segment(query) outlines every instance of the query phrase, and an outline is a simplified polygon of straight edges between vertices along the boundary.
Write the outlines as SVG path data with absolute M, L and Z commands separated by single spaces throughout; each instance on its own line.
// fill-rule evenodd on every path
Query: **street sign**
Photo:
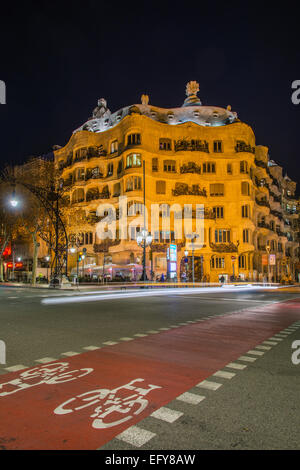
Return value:
M 269 264 L 272 265 L 276 265 L 276 255 L 274 254 L 270 254 L 269 257 Z

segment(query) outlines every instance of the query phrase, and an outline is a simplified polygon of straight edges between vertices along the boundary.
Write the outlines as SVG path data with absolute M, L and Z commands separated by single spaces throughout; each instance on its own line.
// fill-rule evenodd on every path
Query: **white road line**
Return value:
M 89 350 L 93 351 L 94 350 L 100 349 L 100 347 L 91 345 L 92 346 L 83 347 L 83 349 Z
M 170 330 L 170 328 L 159 328 L 159 330 L 164 331 Z
M 108 342 L 103 342 L 102 344 L 110 346 L 110 345 L 114 345 L 118 344 L 118 342 L 110 341 L 106 341 Z
M 271 341 L 264 341 L 263 344 L 265 344 L 273 346 L 279 344 L 277 342 Z
M 221 378 L 230 379 L 232 378 L 237 374 L 233 373 L 232 373 L 225 371 L 220 370 L 213 374 L 213 376 L 219 377 Z
M 4 369 L 11 372 L 14 372 L 28 368 L 26 367 L 28 366 L 20 365 L 14 365 L 16 366 L 12 366 L 5 368 Z
M 257 358 L 255 358 L 247 356 L 241 356 L 237 359 L 239 360 L 248 362 L 252 362 L 256 361 Z
M 178 324 L 184 326 L 188 324 L 189 323 L 184 322 L 182 323 L 180 323 Z
M 265 354 L 266 353 L 262 351 L 250 350 L 246 353 L 248 354 L 257 355 L 257 356 L 261 356 Z
M 68 352 L 63 353 L 60 355 L 71 356 L 69 357 L 74 356 L 80 354 L 77 352 L 72 351 L 68 351 Z
M 134 336 L 139 337 L 145 337 L 149 335 L 145 334 L 134 334 Z
M 287 337 L 289 335 L 285 333 L 280 333 L 273 335 L 276 337 L 283 338 L 283 339 Z
M 176 397 L 177 400 L 190 404 L 194 404 L 194 405 L 198 404 L 207 397 L 195 394 L 188 392 L 186 392 L 180 395 L 181 396 Z
M 246 368 L 247 366 L 242 364 L 236 363 L 230 363 L 225 366 L 226 367 L 234 369 L 241 370 L 242 370 Z
M 268 346 L 259 345 L 255 347 L 258 349 L 265 350 L 267 350 L 265 351 L 272 349 L 272 348 Z
M 161 420 L 169 423 L 173 423 L 174 422 L 184 414 L 184 413 L 174 410 L 165 407 L 161 407 L 152 413 L 150 416 Z
M 116 439 L 123 441 L 137 447 L 141 447 L 151 439 L 156 436 L 156 434 L 149 431 L 143 429 L 137 426 L 132 426 L 126 430 L 118 435 L 117 434 Z
M 147 331 L 147 333 L 151 334 L 155 334 L 160 332 L 155 330 L 154 330 L 151 330 Z
M 215 391 L 216 390 L 222 386 L 222 384 L 214 382 L 208 380 L 204 380 L 196 385 L 196 387 L 202 388 Z
M 19 297 L 15 296 L 11 296 L 6 298 L 10 299 L 16 299 Z
M 273 340 L 276 341 L 283 341 L 283 338 L 278 338 L 274 336 L 269 338 L 269 339 L 273 341 Z
M 47 363 L 52 362 L 57 360 L 57 359 L 49 357 L 44 357 L 46 358 L 42 358 L 34 361 L 36 362 L 43 363 Z
M 130 341 L 134 339 L 134 338 L 127 337 L 123 337 L 119 339 L 122 341 Z

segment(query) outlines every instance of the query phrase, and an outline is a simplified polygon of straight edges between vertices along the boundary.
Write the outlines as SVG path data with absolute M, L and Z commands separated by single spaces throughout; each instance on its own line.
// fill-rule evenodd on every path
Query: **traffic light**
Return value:
M 80 252 L 79 251 L 78 258 L 79 263 L 82 259 L 82 254 L 84 253 Z

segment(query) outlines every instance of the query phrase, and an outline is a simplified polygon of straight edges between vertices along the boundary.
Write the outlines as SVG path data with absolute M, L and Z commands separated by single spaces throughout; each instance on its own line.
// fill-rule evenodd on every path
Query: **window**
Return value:
M 109 163 L 107 169 L 107 177 L 112 176 L 113 174 L 113 163 Z
M 123 170 L 123 160 L 121 159 L 118 164 L 118 166 L 117 170 L 118 176 Z
M 156 194 L 165 194 L 166 192 L 166 182 L 164 181 L 156 181 Z
M 152 170 L 153 172 L 157 172 L 158 170 L 158 158 L 152 158 Z
M 212 208 L 214 214 L 216 218 L 224 218 L 224 210 L 223 206 L 216 206 Z
M 84 180 L 85 176 L 85 169 L 83 168 L 77 168 L 75 171 L 75 181 L 80 181 Z
M 218 184 L 210 184 L 210 196 L 224 196 L 224 184 L 220 183 L 216 183 Z
M 230 241 L 230 230 L 226 229 L 219 229 L 215 230 L 215 242 L 218 243 L 229 243 Z
M 243 232 L 243 243 L 249 243 L 250 237 L 250 233 L 249 229 L 244 229 Z
M 79 188 L 75 190 L 72 195 L 72 201 L 73 203 L 82 202 L 84 201 L 84 192 L 83 188 Z
M 215 153 L 219 153 L 223 152 L 222 145 L 222 141 L 214 141 L 213 144 L 213 150 Z
M 139 190 L 141 189 L 141 177 L 134 176 L 136 177 L 131 177 L 127 179 L 126 184 L 126 191 Z
M 113 196 L 115 197 L 120 196 L 121 192 L 121 186 L 119 182 L 115 184 L 114 183 L 113 192 Z
M 227 166 L 227 174 L 232 174 L 232 164 L 228 163 Z
M 174 231 L 160 231 L 160 242 L 174 242 L 175 240 L 175 235 Z
M 246 261 L 246 256 L 244 255 L 240 255 L 238 260 L 239 264 L 239 268 L 244 269 L 246 269 L 247 266 Z
M 126 162 L 126 168 L 129 168 L 140 167 L 142 163 L 141 160 L 141 154 L 132 153 L 132 154 L 127 155 Z
M 143 214 L 143 203 L 134 201 L 130 201 L 128 204 L 128 210 L 127 212 L 128 216 L 132 216 L 141 215 Z
M 241 191 L 242 195 L 247 195 L 247 197 L 250 193 L 250 187 L 248 182 L 242 182 L 241 185 Z
M 161 150 L 170 151 L 171 149 L 171 139 L 164 138 L 160 138 L 162 139 L 159 139 L 159 149 Z
M 215 163 L 209 162 L 205 162 L 207 163 L 203 163 L 203 173 L 213 173 L 217 172 L 215 170 Z
M 223 257 L 212 257 L 211 260 L 211 268 L 214 269 L 218 269 L 225 268 L 225 258 Z
M 164 171 L 167 172 L 176 172 L 176 161 L 172 160 L 164 160 Z
M 138 133 L 135 133 L 128 135 L 127 140 L 127 145 L 140 145 L 141 143 L 141 135 Z
M 115 140 L 111 142 L 111 152 L 112 154 L 118 151 L 118 142 L 119 141 Z
M 243 205 L 242 208 L 242 216 L 243 218 L 247 218 L 250 217 L 250 209 L 249 205 Z
M 240 173 L 248 173 L 248 163 L 245 161 L 240 161 Z

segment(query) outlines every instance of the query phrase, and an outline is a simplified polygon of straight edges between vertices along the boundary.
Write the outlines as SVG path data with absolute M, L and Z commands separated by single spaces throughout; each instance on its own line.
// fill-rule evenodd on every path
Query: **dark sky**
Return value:
M 300 183 L 299 142 L 300 105 L 294 105 L 291 100 L 291 83 L 300 78 L 299 12 L 295 8 L 296 3 L 280 2 L 269 7 L 267 2 L 221 2 L 198 1 L 122 2 L 85 0 L 79 3 L 62 1 L 13 2 L 1 7 L 1 29 L 0 80 L 6 81 L 7 105 L 0 105 L 1 164 L 23 162 L 28 156 L 48 153 L 54 144 L 65 145 L 74 130 L 88 118 L 100 97 L 105 97 L 112 112 L 124 106 L 140 102 L 141 93 L 149 94 L 151 104 L 163 107 L 180 107 L 185 99 L 185 84 L 194 79 L 200 83 L 199 95 L 203 104 L 225 107 L 230 104 L 241 120 L 251 125 L 256 135 L 256 143 L 268 146 L 271 158 L 283 165 L 290 177 Z

